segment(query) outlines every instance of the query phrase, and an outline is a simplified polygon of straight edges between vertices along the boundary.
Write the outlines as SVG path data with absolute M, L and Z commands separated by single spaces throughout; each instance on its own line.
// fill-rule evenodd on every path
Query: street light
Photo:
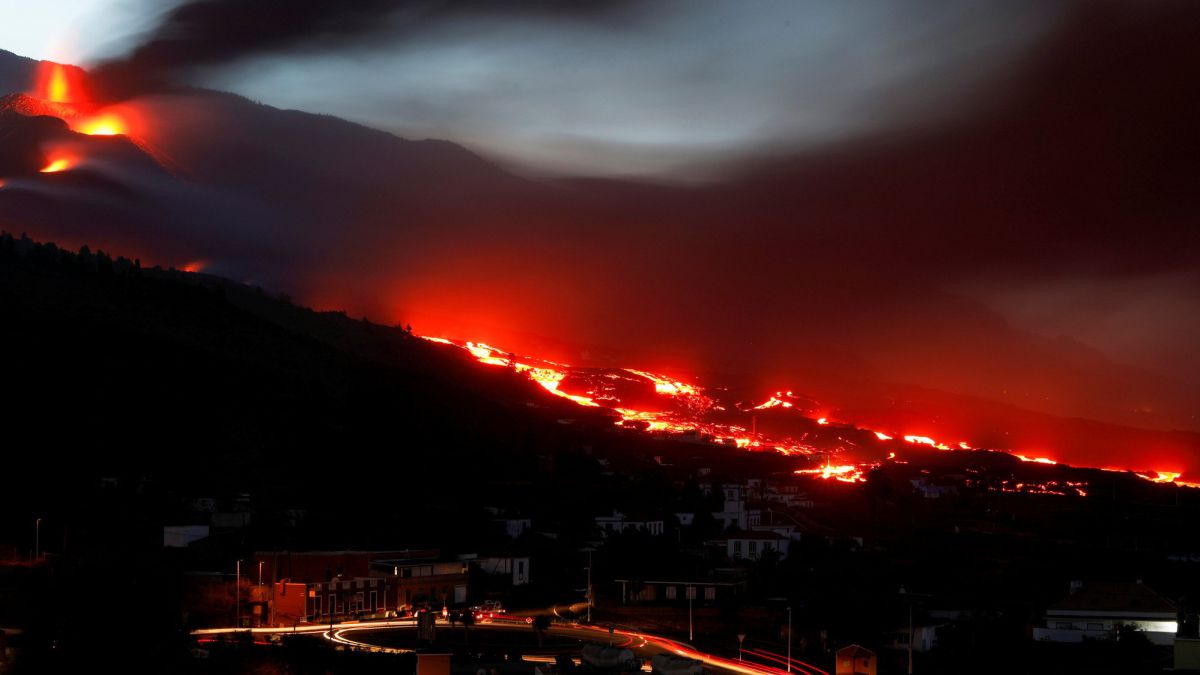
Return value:
M 586 622 L 590 624 L 592 620 L 593 592 L 592 583 L 592 554 L 594 549 L 590 547 L 586 549 L 588 555 L 587 576 L 587 609 Z
M 787 608 L 788 621 L 787 634 L 787 672 L 792 673 L 792 609 L 790 605 Z
M 242 560 L 238 559 L 236 562 L 235 583 L 235 627 L 241 628 L 240 619 L 240 571 Z
M 907 671 L 908 675 L 912 675 L 913 671 L 913 643 L 914 635 L 912 598 L 908 596 L 905 587 L 901 586 L 898 593 L 903 596 L 908 600 L 908 619 L 907 654 Z
M 738 661 L 741 662 L 743 661 L 743 645 L 746 634 L 744 633 L 737 633 L 738 643 Z
M 686 586 L 686 595 L 688 602 L 688 614 L 689 636 L 689 642 L 694 641 L 693 620 L 693 602 L 695 598 L 696 590 L 695 586 Z

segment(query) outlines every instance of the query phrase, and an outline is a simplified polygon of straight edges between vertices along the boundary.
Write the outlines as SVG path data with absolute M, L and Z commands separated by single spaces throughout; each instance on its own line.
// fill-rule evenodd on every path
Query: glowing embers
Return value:
M 798 475 L 808 475 L 824 479 L 831 479 L 848 483 L 866 482 L 862 467 L 857 465 L 834 465 L 828 463 L 816 469 L 798 469 L 793 472 Z

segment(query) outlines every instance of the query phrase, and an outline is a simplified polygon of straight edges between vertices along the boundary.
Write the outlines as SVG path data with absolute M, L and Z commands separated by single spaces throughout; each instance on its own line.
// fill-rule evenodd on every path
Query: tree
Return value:
M 464 629 L 464 644 L 469 643 L 469 629 L 475 622 L 475 616 L 472 610 L 468 609 L 462 613 L 461 618 Z
M 550 628 L 551 622 L 549 616 L 542 614 L 533 618 L 532 627 L 536 633 L 539 647 L 540 649 L 543 644 L 543 638 L 544 632 Z

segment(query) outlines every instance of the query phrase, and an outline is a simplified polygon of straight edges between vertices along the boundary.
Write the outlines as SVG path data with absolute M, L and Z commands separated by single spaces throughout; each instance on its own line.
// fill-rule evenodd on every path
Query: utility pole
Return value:
M 37 562 L 40 558 L 40 523 L 42 522 L 42 518 L 38 517 L 35 521 L 35 539 L 34 562 Z
M 908 628 L 908 640 L 907 659 L 908 657 L 907 671 L 908 675 L 912 675 L 913 671 L 913 638 L 914 640 L 913 611 L 912 602 L 910 599 L 908 610 L 909 627 Z
M 240 570 L 242 560 L 238 559 L 236 562 L 235 581 L 235 625 L 238 629 L 241 627 L 240 620 Z
M 907 648 L 907 671 L 908 675 L 912 675 L 913 671 L 913 643 L 914 635 L 912 598 L 908 596 L 905 587 L 901 586 L 899 591 L 900 595 L 904 596 L 908 602 L 908 625 Z
M 260 560 L 258 563 L 258 586 L 262 586 L 262 578 L 263 566 L 265 561 Z
M 588 548 L 587 582 L 587 612 L 586 621 L 590 624 L 592 620 L 593 590 L 592 585 L 592 549 Z
M 790 605 L 787 608 L 788 621 L 787 630 L 787 672 L 792 673 L 792 609 Z
M 693 604 L 695 596 L 695 586 L 688 586 L 686 589 L 686 594 L 688 602 L 688 614 L 689 636 L 689 642 L 694 641 L 693 618 Z

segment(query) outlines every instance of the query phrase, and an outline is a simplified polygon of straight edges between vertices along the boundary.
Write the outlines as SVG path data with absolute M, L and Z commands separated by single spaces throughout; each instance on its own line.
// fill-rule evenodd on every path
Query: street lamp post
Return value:
M 908 596 L 905 587 L 901 586 L 899 590 L 899 594 L 905 597 L 908 602 L 908 624 L 907 647 L 907 671 L 908 675 L 912 675 L 913 671 L 913 641 L 914 635 L 912 598 Z
M 40 523 L 42 522 L 42 518 L 38 517 L 35 521 L 35 539 L 34 560 L 35 562 L 40 559 Z
M 586 621 L 590 624 L 592 620 L 593 590 L 592 585 L 592 549 L 588 548 L 587 582 L 587 612 Z
M 262 587 L 262 580 L 263 566 L 265 561 L 260 560 L 258 563 L 258 581 L 257 585 Z
M 238 629 L 241 627 L 240 618 L 240 572 L 242 559 L 238 559 L 236 562 L 235 583 L 235 625 Z
M 688 616 L 689 620 L 689 642 L 694 641 L 693 620 L 693 600 L 694 596 L 691 594 L 689 594 L 688 601 L 689 612 Z
M 743 645 L 746 634 L 744 633 L 737 633 L 738 643 L 738 661 L 741 662 L 743 661 Z
M 911 600 L 910 599 L 908 610 L 908 621 L 909 625 L 908 630 L 909 636 L 908 634 L 907 657 L 908 657 L 907 670 L 908 675 L 912 675 L 913 671 L 913 639 L 914 635 L 913 618 L 913 609 Z
M 787 634 L 787 672 L 792 673 L 792 609 L 790 605 L 787 608 L 788 621 Z

